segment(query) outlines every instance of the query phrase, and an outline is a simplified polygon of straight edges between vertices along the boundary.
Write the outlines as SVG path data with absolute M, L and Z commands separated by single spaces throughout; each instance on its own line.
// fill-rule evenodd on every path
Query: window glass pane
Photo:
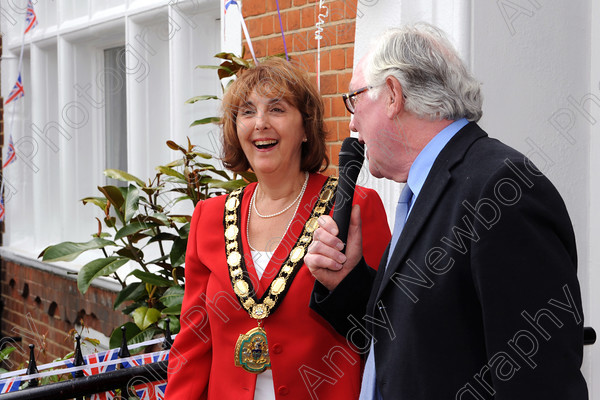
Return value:
M 105 106 L 105 164 L 106 168 L 118 169 L 127 171 L 127 126 L 126 89 L 125 80 L 126 76 L 125 65 L 125 47 L 123 46 L 104 50 L 104 84 Z M 118 184 L 126 184 L 119 181 Z

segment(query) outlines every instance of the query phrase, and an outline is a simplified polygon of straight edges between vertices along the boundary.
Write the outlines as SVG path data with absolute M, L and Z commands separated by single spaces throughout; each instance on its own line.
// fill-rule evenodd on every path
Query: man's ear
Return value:
M 383 95 L 385 96 L 385 104 L 387 109 L 386 112 L 389 118 L 393 118 L 397 116 L 403 109 L 404 105 L 404 100 L 403 95 L 402 88 L 400 84 L 396 78 L 392 76 L 388 76 L 385 81 L 386 89 Z

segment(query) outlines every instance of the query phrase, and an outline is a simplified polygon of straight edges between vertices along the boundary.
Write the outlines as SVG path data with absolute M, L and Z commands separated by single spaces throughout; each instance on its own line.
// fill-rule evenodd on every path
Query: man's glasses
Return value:
M 345 106 L 350 113 L 354 115 L 355 109 L 355 105 L 357 100 L 356 96 L 359 94 L 364 92 L 372 88 L 372 86 L 366 86 L 364 87 L 359 89 L 353 92 L 347 93 L 342 95 L 344 102 Z

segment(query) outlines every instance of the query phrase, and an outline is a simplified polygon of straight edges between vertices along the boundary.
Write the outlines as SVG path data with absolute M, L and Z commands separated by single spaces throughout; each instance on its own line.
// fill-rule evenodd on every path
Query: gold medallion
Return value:
M 240 303 L 252 318 L 258 321 L 259 326 L 238 337 L 235 350 L 235 364 L 252 373 L 260 373 L 271 366 L 267 343 L 266 332 L 260 326 L 260 321 L 268 317 L 282 301 L 296 274 L 303 264 L 303 260 L 307 249 L 312 241 L 313 233 L 318 226 L 317 218 L 330 211 L 337 184 L 337 178 L 329 177 L 322 188 L 320 197 L 314 205 L 311 213 L 293 249 L 281 266 L 279 272 L 274 278 L 269 287 L 261 299 L 257 299 L 252 282 L 248 279 L 243 252 L 240 223 L 243 188 L 230 193 L 225 204 L 224 229 L 226 256 L 232 287 Z
M 240 367 L 249 372 L 258 374 L 264 371 L 271 366 L 266 333 L 264 329 L 259 326 L 249 331 L 245 334 L 241 334 L 236 342 L 235 355 L 235 365 Z

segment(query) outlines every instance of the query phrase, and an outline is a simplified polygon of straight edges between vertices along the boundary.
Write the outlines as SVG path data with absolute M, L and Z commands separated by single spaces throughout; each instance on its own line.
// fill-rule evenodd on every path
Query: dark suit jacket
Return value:
M 470 123 L 457 133 L 439 154 L 413 207 L 387 269 L 384 255 L 377 274 L 362 261 L 331 294 L 317 282 L 311 300 L 311 307 L 321 314 L 360 351 L 367 353 L 371 339 L 375 340 L 375 355 L 378 386 L 385 400 L 500 399 L 504 400 L 533 399 L 588 399 L 587 387 L 580 371 L 583 349 L 583 318 L 580 290 L 576 274 L 576 249 L 572 225 L 561 197 L 547 178 L 523 155 L 487 135 L 476 123 Z

